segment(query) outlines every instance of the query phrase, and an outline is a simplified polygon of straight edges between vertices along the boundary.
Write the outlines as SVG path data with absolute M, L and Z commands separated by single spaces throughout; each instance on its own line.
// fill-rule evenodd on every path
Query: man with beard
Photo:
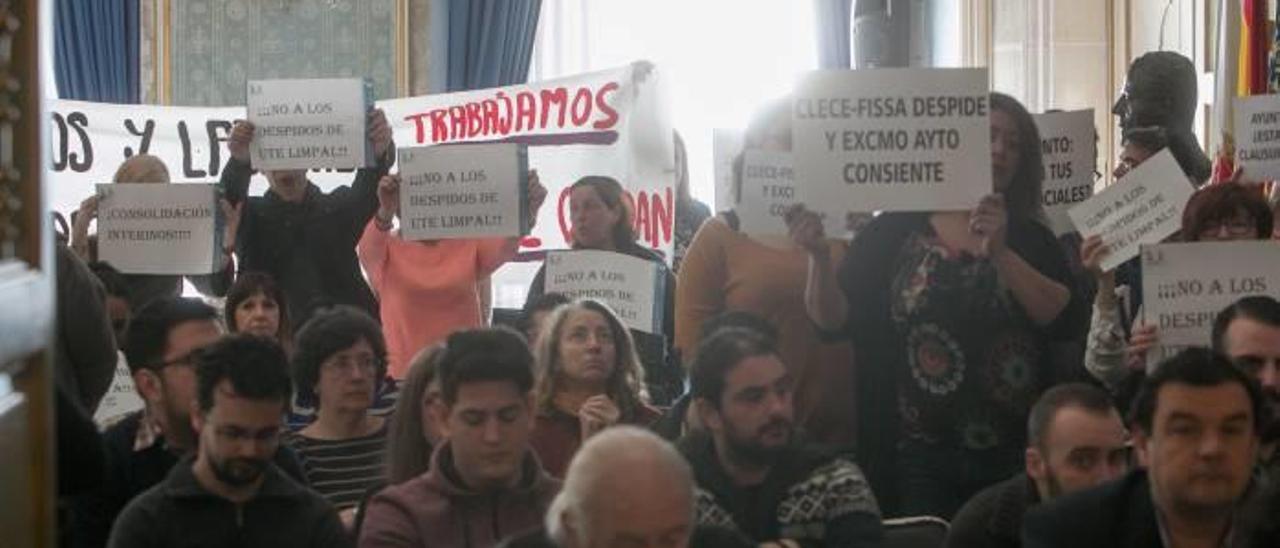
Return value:
M 1057 386 L 1045 392 L 1030 411 L 1028 422 L 1028 446 L 1025 459 L 1025 471 L 1010 479 L 983 490 L 963 506 L 952 521 L 947 543 L 951 548 L 1018 548 L 1023 517 L 1029 508 L 1062 495 L 1091 488 L 1121 476 L 1127 468 L 1126 433 L 1122 420 L 1105 391 L 1090 385 L 1075 383 Z
M 1213 348 L 1233 361 L 1237 367 L 1257 380 L 1262 389 L 1266 403 L 1265 422 L 1260 438 L 1258 474 L 1263 483 L 1280 484 L 1280 424 L 1280 302 L 1268 296 L 1251 296 L 1240 299 L 1225 309 L 1215 318 L 1212 334 Z
M 75 497 L 72 503 L 71 546 L 88 548 L 100 548 L 105 545 L 113 523 L 121 510 L 131 499 L 163 480 L 182 455 L 195 449 L 196 441 L 191 422 L 191 410 L 196 399 L 194 356 L 198 350 L 218 340 L 224 334 L 216 309 L 197 299 L 165 296 L 143 306 L 131 323 L 123 349 L 137 391 L 144 403 L 143 410 L 126 416 L 103 433 L 107 449 L 107 471 L 104 483 L 91 493 Z M 295 478 L 302 478 L 302 473 L 293 454 L 282 447 L 276 461 Z
M 192 416 L 192 424 L 198 435 L 198 454 L 185 456 L 170 472 L 165 480 L 131 502 L 119 516 L 109 544 L 111 548 L 137 548 L 179 546 L 196 539 L 209 546 L 316 547 L 343 547 L 351 544 L 331 504 L 293 480 L 271 462 L 279 443 L 285 409 L 292 391 L 283 349 L 274 341 L 249 335 L 234 335 L 213 344 L 194 357 L 198 390 L 198 412 Z
M 689 436 L 681 444 L 681 450 L 693 468 L 697 485 L 696 514 L 698 524 L 723 527 L 740 532 L 757 543 L 776 546 L 799 546 L 816 545 L 854 547 L 879 545 L 883 535 L 878 504 L 859 468 L 852 462 L 798 442 L 793 435 L 792 378 L 770 341 L 754 331 L 732 328 L 718 331 L 700 345 L 691 368 L 690 381 L 695 410 L 706 431 Z
M 1264 403 L 1258 384 L 1223 356 L 1206 348 L 1190 348 L 1159 364 L 1143 382 L 1130 414 L 1135 449 L 1141 466 L 1117 481 L 1059 498 L 1029 511 L 1024 519 L 1023 545 L 1030 548 L 1073 547 L 1107 548 L 1180 547 L 1216 547 L 1229 545 L 1256 458 Z

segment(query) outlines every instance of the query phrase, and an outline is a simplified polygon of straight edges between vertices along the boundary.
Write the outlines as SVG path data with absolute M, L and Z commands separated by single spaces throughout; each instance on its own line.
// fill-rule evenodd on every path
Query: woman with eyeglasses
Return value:
M 1132 318 L 1141 317 L 1140 305 L 1130 308 L 1122 306 L 1117 290 L 1117 270 L 1102 272 L 1100 265 L 1108 252 L 1100 237 L 1094 236 L 1085 240 L 1081 251 L 1083 264 L 1098 278 L 1098 288 L 1086 347 L 1085 364 L 1087 370 L 1110 389 L 1125 396 L 1134 388 L 1145 371 L 1146 353 L 1158 344 L 1157 326 L 1138 322 L 1128 331 L 1121 311 L 1134 310 Z M 1196 192 L 1188 202 L 1183 214 L 1182 225 L 1177 241 L 1188 242 L 1211 241 L 1265 240 L 1271 237 L 1275 219 L 1259 187 L 1233 181 L 1207 186 Z M 1124 294 L 1137 298 L 1143 290 L 1140 285 L 1130 283 Z M 1136 279 L 1141 280 L 1141 271 L 1138 267 Z
M 300 457 L 309 486 L 332 502 L 349 528 L 354 523 L 355 507 L 368 489 L 386 481 L 385 459 L 387 436 L 387 420 L 369 413 L 380 381 L 386 373 L 386 346 L 379 324 L 362 310 L 345 305 L 319 311 L 298 331 L 292 364 L 295 384 L 299 390 L 311 390 L 316 397 L 315 421 L 285 439 Z

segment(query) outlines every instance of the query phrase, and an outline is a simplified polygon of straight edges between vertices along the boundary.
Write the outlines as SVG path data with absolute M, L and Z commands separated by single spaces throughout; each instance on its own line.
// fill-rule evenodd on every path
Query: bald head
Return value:
M 652 433 L 635 427 L 619 426 L 604 431 L 588 440 L 576 454 L 569 467 L 562 490 L 553 503 L 547 515 L 547 529 L 563 546 L 581 548 L 625 542 L 654 546 L 686 547 L 693 527 L 694 509 L 694 480 L 688 464 L 672 446 Z

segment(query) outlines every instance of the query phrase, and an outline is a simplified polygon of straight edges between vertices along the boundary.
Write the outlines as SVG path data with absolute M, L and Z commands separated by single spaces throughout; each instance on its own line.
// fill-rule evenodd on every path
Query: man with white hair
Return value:
M 606 430 L 589 439 L 580 449 L 569 466 L 562 489 L 552 503 L 545 519 L 545 528 L 510 540 L 504 546 L 515 548 L 625 546 L 663 547 L 710 546 L 751 546 L 746 541 L 728 533 L 699 529 L 695 535 L 693 474 L 683 457 L 669 444 L 649 431 L 629 426 L 618 426 Z

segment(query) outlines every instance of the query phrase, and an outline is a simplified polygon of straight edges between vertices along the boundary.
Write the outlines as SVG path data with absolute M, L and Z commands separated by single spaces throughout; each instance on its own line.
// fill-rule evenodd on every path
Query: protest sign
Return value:
M 1241 298 L 1254 295 L 1266 295 L 1280 299 L 1280 243 L 1264 240 L 1258 241 L 1200 242 L 1158 244 L 1142 246 L 1143 314 L 1145 323 L 1157 326 L 1159 347 L 1148 354 L 1148 364 L 1152 365 L 1189 346 L 1209 346 L 1214 319 L 1221 310 Z
M 1082 236 L 1100 235 L 1109 252 L 1100 265 L 1105 270 L 1110 270 L 1138 255 L 1140 245 L 1157 243 L 1180 230 L 1182 211 L 1194 192 L 1194 188 L 1169 151 L 1166 149 L 1145 161 L 1102 192 L 1068 210 L 1068 214 Z
M 788 234 L 784 215 L 788 207 L 797 202 L 791 153 L 756 150 L 745 151 L 742 169 L 742 187 L 741 198 L 735 207 L 740 231 L 745 234 L 767 236 Z
M 735 200 L 733 184 L 733 163 L 738 154 L 742 151 L 743 131 L 735 129 L 717 128 L 713 130 L 712 143 L 715 200 L 714 201 L 715 211 L 726 211 L 732 208 Z
M 610 176 L 622 183 L 639 243 L 662 253 L 669 260 L 674 237 L 675 199 L 672 131 L 661 83 L 661 71 L 646 63 L 640 62 L 609 70 L 508 87 L 377 101 L 376 106 L 384 110 L 398 147 L 468 142 L 505 141 L 528 144 L 529 165 L 537 170 L 548 191 L 547 207 L 541 208 L 534 231 L 520 242 L 522 252 L 569 248 L 570 230 L 568 188 L 586 174 Z M 49 179 L 50 207 L 69 215 L 94 189 L 94 183 L 109 181 L 120 164 L 134 154 L 151 153 L 167 163 L 173 182 L 217 180 L 229 155 L 226 145 L 234 120 L 246 118 L 245 106 L 216 108 L 112 104 L 59 100 L 53 101 L 50 128 L 53 169 Z M 313 169 L 307 177 L 325 192 L 352 182 L 354 175 L 350 170 Z M 250 188 L 251 195 L 260 195 L 267 187 L 264 176 L 256 175 Z
M 370 81 L 362 79 L 286 79 L 282 80 L 252 80 L 247 83 L 247 100 L 248 118 L 255 128 L 254 138 L 250 149 L 251 165 L 258 170 L 278 170 L 324 168 L 355 168 L 372 166 L 374 162 L 371 145 L 367 137 L 367 114 L 373 103 Z
M 1239 97 L 1235 99 L 1235 148 L 1237 165 L 1243 169 L 1249 181 L 1280 180 L 1280 95 L 1263 95 L 1250 97 Z
M 648 333 L 662 334 L 664 304 L 659 300 L 664 294 L 665 266 L 655 262 L 614 252 L 594 250 L 553 251 L 547 255 L 544 277 L 544 291 L 561 293 L 571 298 L 592 298 L 608 304 L 627 327 Z
M 1051 228 L 1058 237 L 1076 231 L 1066 211 L 1073 206 L 1086 200 L 1093 195 L 1095 166 L 1097 154 L 1096 136 L 1093 110 L 1047 113 L 1036 115 L 1035 120 L 1041 137 L 1044 172 L 1042 203 Z
M 133 274 L 158 274 L 165 275 L 208 274 L 217 270 L 224 262 L 221 238 L 223 221 L 218 203 L 215 185 L 194 183 L 180 184 L 147 183 L 119 184 L 98 185 L 98 257 L 122 272 Z
M 144 407 L 144 403 L 136 391 L 130 371 L 122 355 L 120 355 L 111 384 L 107 392 L 103 397 L 94 413 L 93 420 L 99 427 L 104 429 L 129 414 L 140 410 Z
M 404 148 L 399 150 L 399 169 L 401 177 L 400 233 L 402 238 L 419 240 L 449 238 L 514 237 L 526 234 L 530 226 L 527 193 L 527 150 L 524 145 L 509 143 Z
M 990 158 L 989 92 L 986 69 L 868 69 L 855 71 L 831 70 L 810 72 L 798 85 L 793 105 L 793 144 L 796 182 L 804 202 L 827 214 L 827 234 L 844 234 L 846 212 L 968 210 L 993 191 Z

